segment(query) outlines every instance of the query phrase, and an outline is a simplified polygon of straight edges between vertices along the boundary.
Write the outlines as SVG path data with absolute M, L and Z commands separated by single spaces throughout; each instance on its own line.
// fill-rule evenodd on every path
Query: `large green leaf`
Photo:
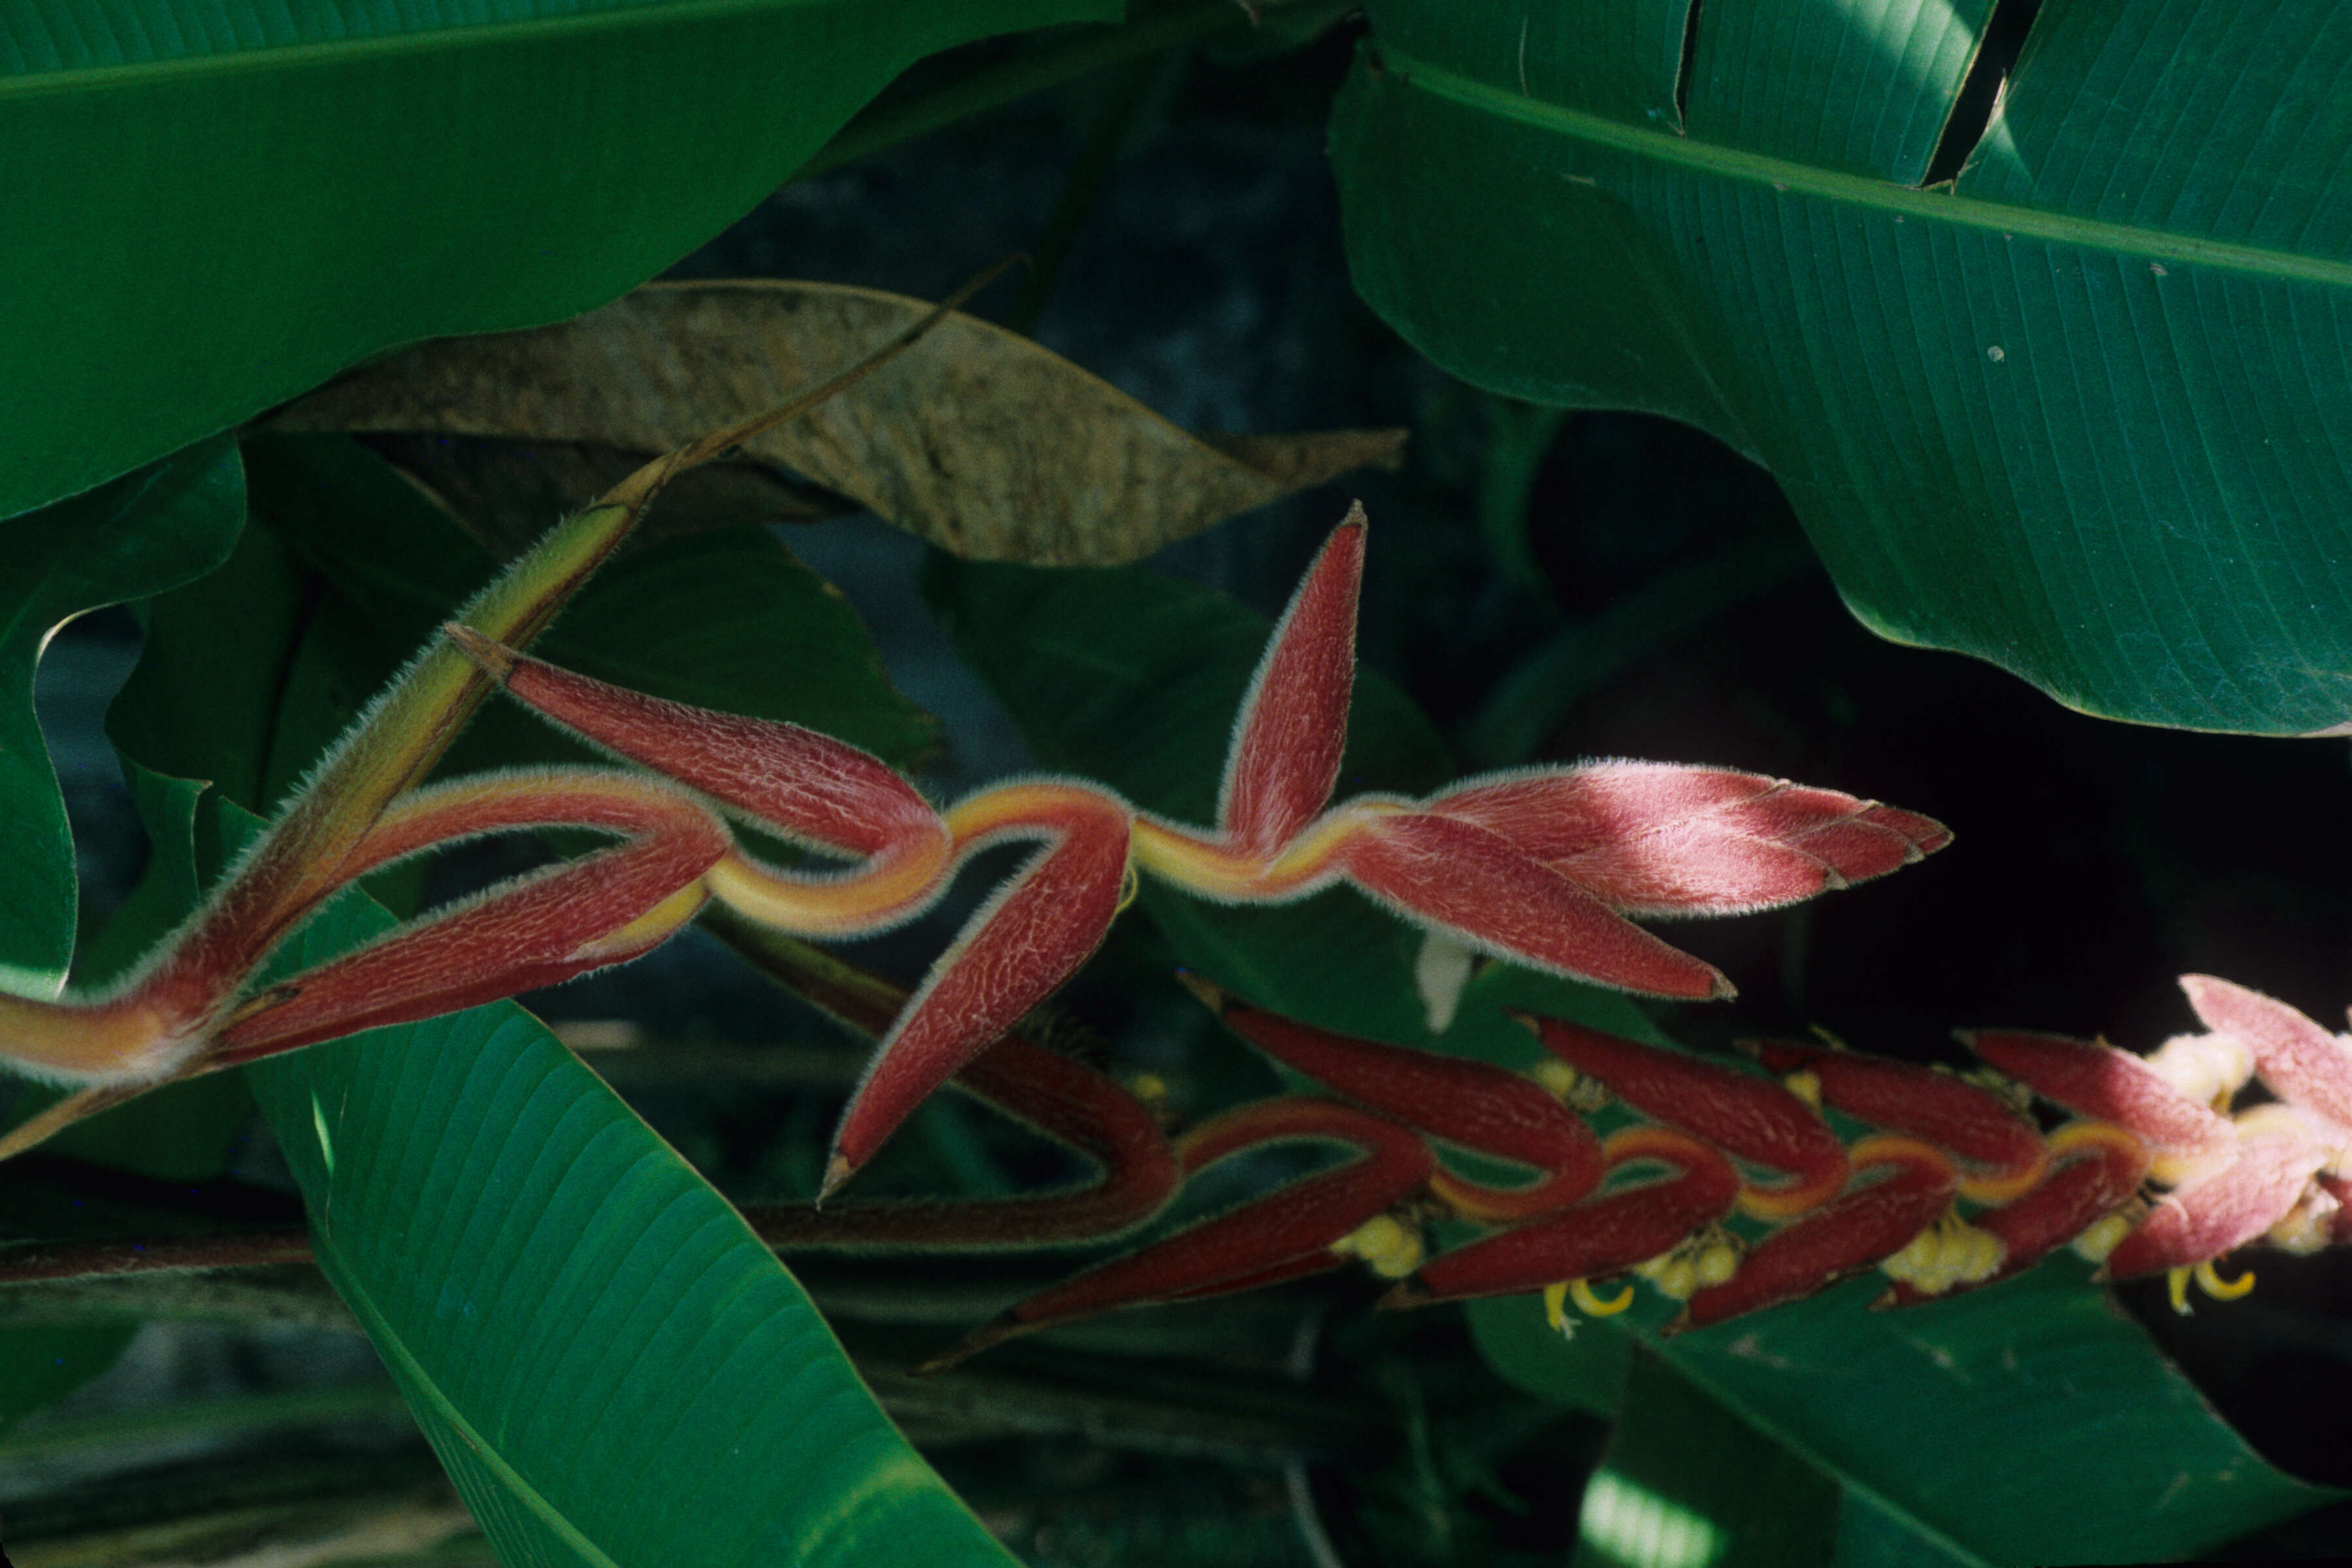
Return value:
M 1982 0 L 1585 0 L 1537 10 L 1503 0 L 1374 0 L 1372 37 L 1347 87 L 1332 129 L 1352 268 L 1360 291 L 1422 351 L 1466 378 L 1538 403 L 1657 411 L 1696 424 L 1771 468 L 1857 615 L 1886 637 L 1987 658 L 2090 713 L 2198 728 L 2298 734 L 2352 721 L 2352 16 L 2328 0 L 2157 0 L 2127 6 L 2069 0 L 2043 3 L 1988 131 L 1954 184 L 1919 188 L 1992 5 Z
M 209 441 L 85 495 L 8 522 L 0 542 L 0 981 L 32 993 L 52 992 L 65 978 L 74 942 L 78 884 L 65 805 L 34 713 L 35 668 L 48 639 L 63 623 L 85 611 L 161 592 L 210 571 L 226 555 L 244 521 L 245 500 L 237 454 L 227 442 Z
M 1998 1289 L 1903 1313 L 1870 1313 L 1868 1283 L 1664 1342 L 1663 1352 L 1684 1379 L 1721 1408 L 1707 1420 L 1777 1447 L 1756 1462 L 1803 1475 L 1809 1510 L 1830 1482 L 1846 1490 L 1842 1530 L 1859 1561 L 1950 1557 L 1970 1563 L 2141 1559 L 2182 1554 L 2312 1506 L 2332 1494 L 2292 1481 L 2260 1460 L 2071 1261 Z M 1236 700 L 1269 630 L 1264 621 L 1202 591 L 1137 573 L 1071 573 L 937 562 L 927 586 L 961 646 L 1050 765 L 1086 770 L 1145 804 L 1205 821 Z M 1394 920 L 1344 891 L 1270 911 L 1218 910 L 1163 890 L 1147 906 L 1180 958 L 1258 1001 L 1331 1026 L 1523 1067 L 1541 1053 L 1505 1008 L 1556 1013 L 1628 1034 L 1659 1037 L 1627 998 L 1496 965 L 1470 981 L 1450 1029 L 1432 1035 L 1411 981 L 1414 941 Z M 1536 1298 L 1475 1304 L 1472 1329 L 1496 1370 L 1538 1396 L 1609 1415 L 1630 1397 L 1628 1326 L 1653 1331 L 1672 1309 L 1653 1297 L 1628 1317 L 1584 1325 L 1570 1343 L 1546 1327 Z M 1427 788 L 1441 763 L 1426 721 L 1392 686 L 1360 674 L 1346 787 Z M 1752 1529 L 1757 1499 L 1732 1477 L 1693 1480 L 1724 1508 L 1745 1511 L 1730 1534 Z M 1659 1437 L 1648 1431 L 1627 1436 L 1625 1452 L 1654 1469 Z M 1713 1465 L 1730 1448 L 1711 1436 L 1703 1457 Z
M 508 1563 L 595 1565 L 1001 1563 L 1010 1561 L 884 1417 L 805 1294 L 732 1208 L 519 1005 L 501 1004 L 298 1052 L 247 1069 L 309 1205 L 318 1263 L 361 1321 L 477 1519 Z M 393 919 L 357 893 L 345 893 L 281 952 L 279 973 L 317 963 L 391 926 Z M 259 819 L 221 805 L 223 844 L 259 830 Z
M 426 336 L 533 326 L 597 306 L 676 260 L 753 205 L 908 64 L 930 52 L 992 32 L 1118 16 L 1117 0 L 372 0 L 329 6 L 244 0 L 162 0 L 131 8 L 94 0 L 32 0 L 0 27 L 0 166 L 9 195 L 9 244 L 0 247 L 0 383 L 11 390 L 10 439 L 0 449 L 0 516 L 86 488 L 280 402 L 378 350 Z

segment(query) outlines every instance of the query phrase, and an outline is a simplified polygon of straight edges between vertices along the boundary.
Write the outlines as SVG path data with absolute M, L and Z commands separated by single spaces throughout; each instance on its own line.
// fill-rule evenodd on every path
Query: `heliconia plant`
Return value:
M 1273 637 L 1236 716 L 1213 823 L 1176 823 L 1081 777 L 1015 778 L 940 810 L 879 759 L 810 729 L 667 702 L 578 675 L 523 652 L 674 477 L 908 349 L 919 328 L 820 389 L 656 461 L 556 531 L 480 595 L 373 706 L 187 922 L 111 990 L 82 996 L 0 995 L 0 1059 L 77 1091 L 0 1140 L 1 1156 L 157 1084 L 503 997 L 643 955 L 705 912 L 771 973 L 880 1041 L 835 1132 L 819 1204 L 856 1174 L 923 1100 L 950 1079 L 1095 1162 L 1100 1178 L 1072 1191 L 985 1203 L 769 1206 L 752 1217 L 776 1247 L 1007 1247 L 1087 1243 L 1135 1232 L 1165 1212 L 1188 1179 L 1240 1153 L 1284 1143 L 1339 1144 L 1352 1157 L 1034 1294 L 934 1360 L 940 1367 L 1009 1338 L 1118 1308 L 1241 1291 L 1361 1262 L 1392 1281 L 1391 1308 L 1541 1290 L 1554 1314 L 1622 1310 L 1638 1278 L 1683 1305 L 1668 1332 L 1706 1327 L 1878 1268 L 1893 1307 L 1996 1283 L 2070 1244 L 2119 1279 L 2155 1274 L 2230 1297 L 2215 1261 L 2257 1240 L 2305 1252 L 2352 1238 L 2352 1046 L 2282 1004 L 2206 976 L 2184 982 L 2205 1030 L 2138 1058 L 2101 1043 L 2005 1030 L 1963 1036 L 1997 1077 L 1980 1082 L 1817 1044 L 1759 1042 L 1752 1067 L 1706 1061 L 1551 1018 L 1523 1017 L 1548 1058 L 1533 1075 L 1329 1033 L 1183 977 L 1235 1035 L 1325 1089 L 1233 1107 L 1174 1134 L 1115 1081 L 1024 1038 L 1021 1022 L 1087 961 L 1145 874 L 1213 902 L 1280 905 L 1346 883 L 1423 930 L 1498 960 L 1646 995 L 1701 1002 L 1731 994 L 1723 974 L 1633 921 L 1769 909 L 1891 871 L 1950 842 L 1933 820 L 1851 795 L 1727 769 L 1614 760 L 1475 776 L 1426 796 L 1333 795 L 1345 747 L 1367 523 L 1359 507 L 1325 541 Z M 480 834 L 587 827 L 620 841 L 418 918 L 354 952 L 286 978 L 262 978 L 274 953 L 339 889 L 380 868 Z M 1040 847 L 977 910 L 915 991 L 902 993 L 805 944 L 883 931 L 930 908 L 973 854 L 1006 840 Z M 627 763 L 424 782 L 476 706 L 499 690 Z M 753 821 L 824 860 L 770 866 L 746 851 L 730 819 Z M 1448 1169 L 1447 1147 L 1520 1165 L 1528 1179 L 1497 1185 Z M 1490 1233 L 1431 1256 L 1426 1226 L 1442 1217 Z M 1633 1119 L 1602 1136 L 1582 1115 L 1612 1100 Z M 2075 1118 L 2046 1133 L 2026 1111 L 2035 1096 Z M 2275 1099 L 2231 1115 L 2231 1099 L 2257 1077 Z M 1848 1146 L 1823 1108 L 1876 1129 Z
M 821 1196 L 846 1182 L 923 1100 L 1063 984 L 1098 947 L 1139 872 L 1228 903 L 1287 903 L 1344 881 L 1423 928 L 1531 968 L 1647 994 L 1699 1001 L 1730 994 L 1722 973 L 1632 922 L 1629 915 L 1707 915 L 1772 907 L 1890 871 L 1949 842 L 1941 825 L 1874 802 L 1727 769 L 1613 761 L 1471 778 L 1424 800 L 1371 794 L 1332 804 L 1346 733 L 1367 526 L 1360 507 L 1327 540 L 1275 634 L 1234 727 L 1214 824 L 1202 828 L 1160 818 L 1083 778 L 1018 778 L 939 811 L 879 760 L 814 731 L 659 700 L 569 672 L 520 652 L 623 538 L 667 479 L 824 396 L 825 388 L 652 464 L 521 558 L 380 698 L 189 924 L 112 992 L 79 998 L 0 997 L 0 1054 L 26 1070 L 83 1089 L 0 1142 L 4 1154 L 146 1087 L 372 1027 L 476 1005 L 642 955 L 715 902 L 780 932 L 834 939 L 885 931 L 929 907 L 971 855 L 1008 839 L 1042 847 L 971 918 L 887 1030 L 836 1130 Z M 253 980 L 273 951 L 336 890 L 383 866 L 481 833 L 573 826 L 622 836 L 621 846 L 501 885 L 308 973 L 263 985 Z M 571 769 L 503 774 L 416 787 L 492 686 L 643 771 Z M 847 869 L 767 866 L 741 849 L 719 813 L 753 820 Z

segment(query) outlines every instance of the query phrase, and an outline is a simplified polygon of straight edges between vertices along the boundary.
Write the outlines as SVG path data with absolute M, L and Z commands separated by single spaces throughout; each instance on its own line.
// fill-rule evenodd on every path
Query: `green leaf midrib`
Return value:
M 647 3 L 611 11 L 513 21 L 434 27 L 352 39 L 277 45 L 95 67 L 67 67 L 0 78 L 0 102 L 150 85 L 186 79 L 278 71 L 444 51 L 461 47 L 491 47 L 541 37 L 584 37 L 753 14 L 818 8 L 827 0 L 675 0 L 671 4 Z
M 619 1562 L 600 1549 L 536 1488 L 505 1460 L 487 1436 L 463 1415 L 454 1401 L 439 1387 L 346 1265 L 331 1235 L 323 1226 L 313 1226 L 316 1260 L 339 1294 L 362 1322 L 374 1349 L 389 1362 L 403 1384 L 426 1401 L 435 1415 L 460 1436 L 471 1454 L 565 1542 L 600 1568 L 623 1568 Z
M 1645 128 L 1526 97 L 1384 46 L 1380 56 L 1384 73 L 1402 79 L 1404 85 L 1481 111 L 1630 154 L 1778 193 L 1795 193 L 1954 227 L 2034 238 L 2166 261 L 2335 287 L 2352 287 L 2352 263 L 1999 202 L 1946 190 L 1925 190 Z

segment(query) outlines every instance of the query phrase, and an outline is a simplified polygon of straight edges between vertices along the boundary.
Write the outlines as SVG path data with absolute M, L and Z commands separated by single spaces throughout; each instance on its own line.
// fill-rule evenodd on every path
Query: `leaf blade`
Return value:
M 1107 0 L 891 0 L 884 7 L 836 0 L 529 0 L 495 7 L 443 0 L 412 7 L 279 8 L 258 0 L 165 0 L 125 27 L 102 7 L 44 9 L 0 57 L 0 161 L 11 169 L 12 244 L 0 262 L 0 380 L 19 390 L 24 420 L 0 460 L 0 516 L 80 489 L 259 412 L 379 350 L 422 337 L 533 325 L 592 308 L 675 261 L 770 192 L 898 71 L 926 54 L 990 33 L 1117 16 Z
M 2352 716 L 2345 589 L 2328 565 L 2345 549 L 2352 380 L 2333 324 L 2352 304 L 2352 271 L 2331 239 L 2340 128 L 2288 100 L 2307 145 L 2280 150 L 2244 99 L 2224 114 L 2215 82 L 2253 89 L 2278 75 L 2278 37 L 2230 37 L 2219 8 L 2189 3 L 2142 11 L 2116 36 L 2049 6 L 1984 146 L 1954 189 L 1919 190 L 1842 166 L 1788 131 L 1805 108 L 1793 69 L 1769 113 L 1703 114 L 1706 73 L 1693 86 L 1690 137 L 1550 89 L 1540 57 L 1521 79 L 1470 47 L 1475 32 L 1398 0 L 1378 13 L 1391 45 L 1353 74 L 1333 123 L 1351 262 L 1364 296 L 1427 353 L 1469 378 L 1540 403 L 1649 409 L 1696 423 L 1773 469 L 1854 611 L 1882 636 L 1986 658 L 2092 714 L 2189 727 L 2289 735 L 2329 729 Z M 2132 199 L 2125 142 L 2192 148 L 2210 191 L 2167 164 L 2158 184 L 2179 196 L 2159 223 Z M 2314 23 L 2297 90 L 2352 69 L 2352 37 Z M 2131 106 L 2080 153 L 2068 106 L 2095 101 L 2103 80 Z M 1771 59 L 1806 65 L 1799 38 Z M 2135 75 L 2099 52 L 2142 59 Z M 1697 22 L 1706 61 L 1711 5 Z
M 888 1426 L 801 1289 L 728 1205 L 520 1007 L 504 1004 L 292 1053 L 248 1070 L 310 1208 L 318 1260 L 368 1329 L 479 1520 L 509 1561 L 614 1563 L 876 1563 L 909 1549 L 926 1562 L 1001 1563 L 1008 1559 Z M 392 924 L 389 917 L 346 893 L 289 945 L 282 966 L 304 966 Z
M 1226 518 L 1365 465 L 1394 466 L 1403 431 L 1341 431 L 1287 437 L 1196 437 L 1030 339 L 966 315 L 950 315 L 924 346 L 803 417 L 745 442 L 746 454 L 813 479 L 959 556 L 1051 565 L 1114 565 L 1139 558 Z M 275 427 L 594 443 L 649 454 L 666 450 L 789 393 L 921 319 L 927 303 L 875 290 L 818 282 L 745 280 L 650 285 L 583 319 L 539 331 L 422 346 L 325 387 L 277 417 Z

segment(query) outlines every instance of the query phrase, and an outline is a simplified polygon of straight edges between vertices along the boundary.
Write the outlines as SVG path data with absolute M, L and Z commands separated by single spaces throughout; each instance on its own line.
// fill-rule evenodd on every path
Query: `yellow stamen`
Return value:
M 2194 1314 L 2188 1299 L 2188 1285 L 2194 1270 L 2188 1266 L 2169 1269 L 2167 1275 L 2168 1298 L 2175 1313 L 2184 1316 Z
M 1566 1101 L 1574 1090 L 1579 1081 L 1579 1074 L 1570 1065 L 1556 1058 L 1548 1058 L 1534 1065 L 1527 1070 L 1527 1076 L 1555 1098 Z
M 1737 1273 L 1741 1255 L 1739 1247 L 1726 1236 L 1703 1247 L 1697 1255 L 1695 1263 L 1695 1279 L 1699 1285 L 1711 1287 L 1727 1282 Z
M 1818 1075 L 1809 1070 L 1799 1070 L 1786 1075 L 1782 1080 L 1785 1087 L 1793 1094 L 1819 1113 L 1822 1108 L 1822 1086 Z
M 2250 1269 L 2234 1281 L 2224 1281 L 2219 1275 L 2212 1259 L 2196 1265 L 2193 1272 L 2195 1279 L 2205 1294 L 2216 1300 L 2230 1300 L 2240 1299 L 2252 1291 L 2256 1282 L 2254 1273 Z
M 1585 1279 L 1569 1281 L 1568 1291 L 1579 1309 L 1591 1317 L 1601 1318 L 1617 1315 L 1631 1307 L 1634 1296 L 1633 1287 L 1628 1282 L 1613 1300 L 1603 1301 L 1591 1291 Z
M 1555 1331 L 1566 1338 L 1573 1338 L 1573 1323 L 1565 1313 L 1565 1304 L 1570 1286 L 1564 1281 L 1544 1287 L 1542 1297 L 1547 1323 Z
M 2103 1264 L 2131 1229 L 2131 1221 L 2121 1213 L 2105 1215 L 2087 1228 L 2071 1244 L 2073 1251 L 2092 1264 Z
M 1417 1268 L 1424 1257 L 1423 1241 L 1418 1230 L 1388 1215 L 1377 1215 L 1331 1245 L 1332 1252 L 1362 1259 L 1381 1279 L 1402 1279 Z

